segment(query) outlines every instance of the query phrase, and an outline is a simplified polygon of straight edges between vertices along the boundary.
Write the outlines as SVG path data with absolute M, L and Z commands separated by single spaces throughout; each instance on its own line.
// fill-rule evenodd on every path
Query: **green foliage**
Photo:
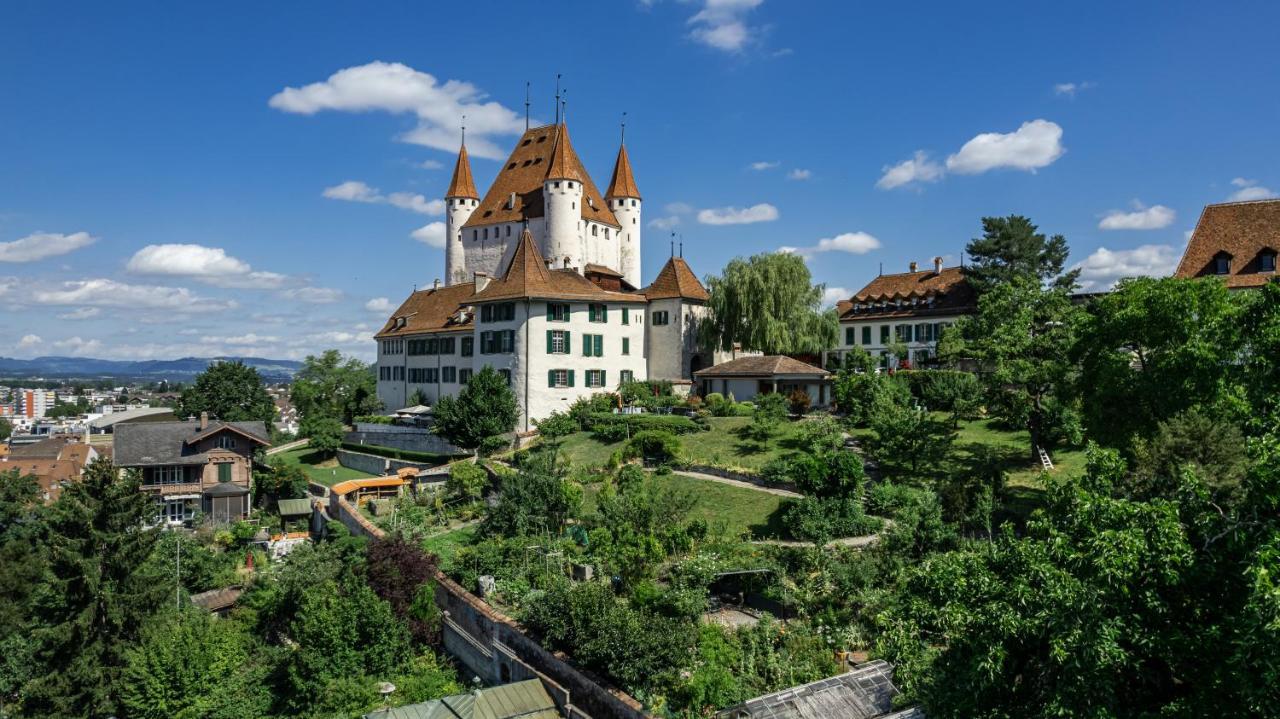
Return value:
M 687 549 L 689 540 L 685 522 L 697 499 L 692 493 L 648 477 L 634 465 L 629 465 L 618 471 L 617 488 L 607 484 L 597 498 L 596 510 L 600 518 L 600 526 L 609 533 L 602 546 L 594 547 L 595 554 L 609 557 L 610 564 L 629 587 L 640 579 L 650 577 L 660 561 L 671 552 L 682 548 Z
M 908 370 L 895 373 L 894 379 L 905 384 L 914 398 L 932 411 L 940 411 L 952 413 L 954 419 L 972 419 L 981 405 L 983 389 L 979 380 L 973 373 L 953 370 Z
M 483 467 L 476 463 L 461 461 L 449 466 L 449 475 L 445 487 L 446 493 L 452 498 L 464 500 L 476 500 L 481 499 L 489 483 L 489 478 Z
M 762 253 L 746 259 L 736 258 L 727 264 L 721 277 L 707 277 L 710 311 L 698 328 L 702 347 L 731 351 L 738 342 L 744 349 L 773 354 L 817 353 L 835 345 L 838 339 L 838 322 L 834 310 L 822 311 L 824 284 L 813 285 L 810 272 L 803 258 L 793 253 Z
M 544 532 L 559 534 L 569 518 L 578 512 L 582 501 L 581 487 L 542 467 L 529 467 L 503 479 L 501 485 L 501 494 L 498 504 L 490 509 L 482 525 L 482 533 L 488 536 L 504 536 L 508 537 L 534 535 Z
M 0 417 L 0 441 L 6 440 L 12 435 L 12 423 L 8 420 Z
M 519 416 L 514 395 L 506 380 L 491 367 L 487 365 L 472 377 L 455 398 L 449 396 L 441 397 L 435 408 L 436 431 L 452 443 L 466 449 L 477 449 L 486 438 L 512 432 Z
M 340 420 L 333 416 L 313 413 L 302 418 L 299 423 L 299 436 L 309 439 L 308 448 L 323 455 L 331 456 L 335 454 L 342 444 L 345 433 L 345 429 Z
M 679 400 L 673 395 L 673 386 L 671 380 L 650 380 L 621 383 L 618 388 L 618 394 L 625 405 L 632 406 L 639 406 L 651 410 L 658 408 L 675 406 Z M 617 405 L 612 403 L 604 411 L 610 410 Z
M 811 404 L 811 399 L 806 391 L 799 389 L 791 391 L 787 396 L 788 408 L 791 413 L 797 415 L 803 415 L 808 412 Z
M 409 406 L 427 406 L 430 404 L 429 399 L 426 394 L 421 388 L 416 388 L 409 399 Z
M 1227 420 L 1215 417 L 1199 409 L 1191 409 L 1159 424 L 1154 437 L 1149 440 L 1140 440 L 1134 448 L 1135 468 L 1125 483 L 1127 492 L 1133 496 L 1144 499 L 1175 496 L 1184 468 L 1189 468 L 1205 480 L 1207 486 L 1221 498 L 1229 498 L 1236 493 L 1249 465 L 1245 438 L 1239 427 Z
M 905 405 L 910 402 L 910 392 L 906 385 L 886 373 L 860 372 L 844 369 L 836 374 L 833 392 L 839 407 L 846 415 L 849 421 L 857 426 L 864 426 L 869 422 L 875 408 L 886 403 Z
M 766 442 L 776 433 L 780 424 L 787 419 L 788 406 L 786 398 L 781 393 L 766 393 L 755 396 L 753 403 L 754 407 L 751 424 L 745 430 L 746 435 L 756 442 Z
M 290 399 L 302 419 L 325 417 L 334 419 L 349 426 L 356 416 L 372 414 L 382 407 L 376 393 L 376 378 L 371 366 L 353 357 L 344 358 L 338 350 L 328 350 L 317 356 L 307 355 L 302 368 L 294 375 L 290 390 Z
M 273 506 L 276 499 L 307 498 L 309 480 L 306 474 L 298 464 L 290 462 L 278 456 L 267 457 L 267 466 L 265 470 L 255 468 L 253 472 L 254 496 L 260 506 Z
M 541 420 L 535 420 L 535 424 L 544 440 L 554 443 L 581 429 L 577 419 L 566 413 L 555 412 Z
M 271 427 L 276 413 L 274 402 L 264 388 L 262 380 L 257 370 L 238 361 L 224 361 L 211 365 L 197 376 L 193 384 L 183 390 L 174 410 L 175 415 L 184 418 L 207 412 L 210 417 L 225 421 L 261 421 Z
M 5 715 L 12 705 L 21 704 L 23 686 L 33 675 L 35 645 L 30 636 L 31 603 L 42 579 L 47 559 L 44 540 L 46 510 L 39 500 L 40 490 L 36 478 L 31 475 L 23 475 L 16 470 L 0 471 L 0 715 Z
M 909 407 L 892 402 L 879 402 L 872 411 L 869 424 L 874 436 L 871 449 L 876 459 L 883 465 L 914 476 L 934 471 L 948 453 L 955 436 L 954 429 L 949 424 L 936 419 L 921 408 Z
M 634 434 L 625 446 L 623 454 L 624 459 L 631 459 L 640 458 L 659 464 L 665 464 L 674 461 L 680 456 L 681 448 L 680 440 L 674 435 L 666 431 L 654 430 L 644 430 Z
M 799 423 L 796 440 L 802 449 L 812 454 L 821 454 L 838 451 L 844 446 L 844 430 L 840 423 L 828 416 Z
M 1070 291 L 1080 271 L 1076 270 L 1063 274 L 1063 268 L 1070 252 L 1064 236 L 1056 235 L 1048 238 L 1026 217 L 1011 214 L 1009 217 L 982 217 L 983 236 L 972 240 L 965 248 L 969 261 L 965 268 L 966 278 L 978 293 L 985 293 L 1000 285 L 1027 280 L 1038 285 L 1051 282 L 1055 287 Z
M 706 425 L 701 425 L 689 417 L 677 415 L 662 415 L 645 413 L 637 414 L 623 414 L 599 413 L 590 415 L 583 427 L 592 432 L 596 438 L 606 442 L 614 442 L 624 440 L 640 431 L 661 431 L 673 434 L 689 434 L 707 429 Z
M 1280 397 L 1272 390 L 1280 384 L 1280 284 L 1270 282 L 1253 292 L 1247 293 L 1249 299 L 1243 319 L 1243 336 L 1248 337 L 1249 349 L 1244 358 L 1245 382 L 1246 390 L 1257 428 L 1273 427 L 1280 410 Z M 0 428 L 0 438 L 4 430 Z
M 794 538 L 821 546 L 835 538 L 867 535 L 880 528 L 880 520 L 866 515 L 858 497 L 825 497 L 807 496 L 789 501 L 783 514 L 783 523 Z

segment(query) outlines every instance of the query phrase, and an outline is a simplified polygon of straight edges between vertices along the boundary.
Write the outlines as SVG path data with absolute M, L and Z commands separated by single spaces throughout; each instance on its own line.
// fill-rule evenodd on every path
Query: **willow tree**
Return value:
M 746 259 L 735 258 L 725 268 L 722 276 L 707 277 L 710 312 L 699 328 L 701 345 L 709 349 L 732 350 L 737 343 L 743 349 L 772 354 L 818 353 L 838 344 L 838 320 L 834 310 L 823 310 L 821 306 L 825 288 L 824 284 L 813 284 L 811 275 L 803 257 L 788 253 L 762 253 Z

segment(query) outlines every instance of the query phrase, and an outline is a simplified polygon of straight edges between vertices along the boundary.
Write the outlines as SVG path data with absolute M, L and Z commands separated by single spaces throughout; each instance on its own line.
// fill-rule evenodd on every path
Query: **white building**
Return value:
M 963 267 L 943 268 L 941 258 L 934 258 L 934 269 L 921 271 L 913 261 L 907 273 L 878 276 L 848 300 L 836 303 L 841 329 L 839 346 L 827 354 L 826 365 L 831 366 L 856 346 L 879 358 L 882 367 L 894 367 L 907 360 L 914 366 L 925 364 L 936 356 L 936 347 L 943 330 L 958 319 L 975 311 L 977 298 L 965 277 Z M 893 355 L 889 348 L 898 344 L 905 346 L 907 353 L 901 357 Z
M 692 386 L 692 373 L 721 359 L 698 351 L 696 325 L 705 314 L 708 294 L 684 260 L 673 255 L 648 287 L 640 288 L 640 196 L 625 147 L 620 147 L 609 187 L 601 196 L 570 144 L 567 126 L 560 124 L 530 129 L 520 139 L 482 201 L 476 191 L 465 146 L 460 151 L 447 193 L 446 282 L 409 295 L 378 334 L 378 397 L 389 411 L 407 406 L 419 390 L 432 405 L 443 395 L 455 395 L 474 372 L 489 364 L 509 379 L 520 408 L 519 430 L 532 429 L 532 421 L 568 407 L 577 398 L 613 388 L 626 380 L 671 380 L 686 389 Z

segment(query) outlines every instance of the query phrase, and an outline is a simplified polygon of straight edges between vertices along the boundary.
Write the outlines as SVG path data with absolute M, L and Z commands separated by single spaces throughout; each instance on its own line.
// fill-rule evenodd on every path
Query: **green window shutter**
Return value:
M 218 464 L 218 481 L 225 483 L 231 481 L 231 463 L 222 463 Z
M 629 344 L 629 338 L 622 338 L 622 354 L 629 355 L 630 351 Z
M 571 333 L 568 331 L 564 331 L 564 354 L 571 354 Z
M 550 354 L 553 352 L 553 330 L 546 330 L 547 353 Z
M 607 305 L 600 305 L 600 322 L 608 322 L 607 316 L 608 318 L 607 309 Z
M 575 371 L 571 369 L 567 371 L 567 387 L 574 387 L 575 383 L 574 378 Z
M 862 328 L 862 344 L 867 345 L 871 344 L 872 340 L 872 336 L 871 327 L 867 326 Z
M 603 356 L 603 335 L 594 335 L 594 355 L 598 357 Z
M 550 321 L 554 319 L 554 303 L 547 302 L 547 320 Z
M 596 305 L 592 304 L 588 304 L 588 308 L 589 322 L 596 322 Z
M 583 356 L 591 356 L 591 335 L 587 334 L 583 334 Z
M 622 325 L 629 325 L 629 308 L 624 307 L 621 311 L 622 313 Z
M 607 386 L 606 370 L 600 370 L 600 385 L 603 387 Z
M 555 370 L 549 370 L 548 379 L 549 384 L 547 385 L 550 387 L 555 387 Z

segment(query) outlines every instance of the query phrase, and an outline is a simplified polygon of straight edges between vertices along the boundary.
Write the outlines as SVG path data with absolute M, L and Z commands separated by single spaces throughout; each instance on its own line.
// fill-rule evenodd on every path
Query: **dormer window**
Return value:
M 1275 250 L 1265 249 L 1259 254 L 1259 272 L 1270 272 L 1274 273 L 1276 269 L 1277 252 Z
M 1213 259 L 1214 274 L 1221 275 L 1226 275 L 1230 273 L 1230 267 L 1232 256 L 1225 252 L 1219 252 Z

